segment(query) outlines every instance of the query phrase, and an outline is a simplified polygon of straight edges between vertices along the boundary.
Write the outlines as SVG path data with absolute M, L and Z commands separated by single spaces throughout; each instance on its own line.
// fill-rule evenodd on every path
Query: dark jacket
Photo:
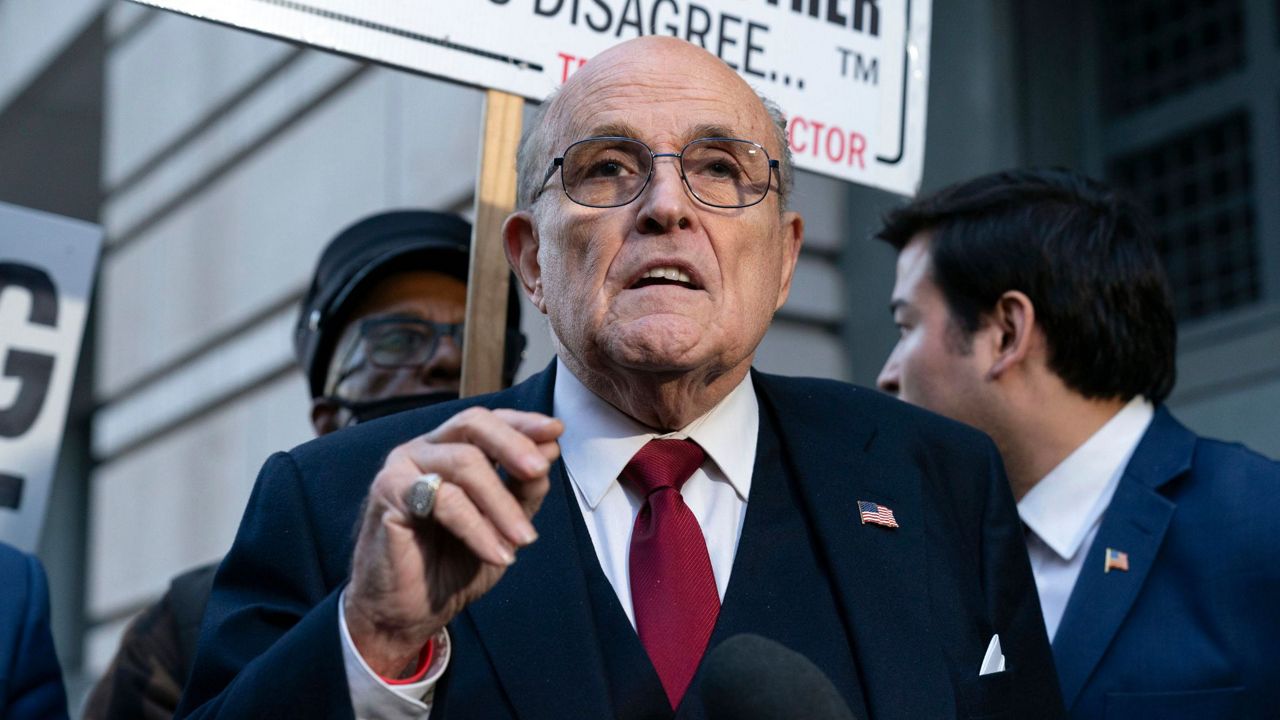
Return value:
M 86 700 L 83 720 L 171 720 L 194 661 L 196 643 L 204 611 L 208 601 L 217 567 L 215 563 L 191 570 L 174 578 L 169 589 L 160 600 L 144 609 L 127 627 L 115 658 Z
M 856 659 L 857 678 L 836 678 L 852 684 L 872 718 L 1002 717 L 1051 718 L 1062 716 L 1058 687 L 1014 504 L 994 445 L 982 434 L 881 395 L 841 383 L 753 374 L 762 414 L 768 413 L 787 474 L 796 478 L 794 504 L 825 577 L 823 587 L 785 587 L 782 594 L 831 593 L 838 619 L 823 631 L 845 638 L 843 653 Z M 357 514 L 370 482 L 390 449 L 434 427 L 468 404 L 551 412 L 554 367 L 506 392 L 402 414 L 333 434 L 272 457 L 262 470 L 234 546 L 219 571 L 180 717 L 352 718 L 338 628 L 338 594 L 348 577 Z M 542 539 L 526 549 L 495 587 L 450 623 L 454 645 L 452 662 L 438 689 L 432 717 L 538 720 L 611 717 L 614 708 L 597 623 L 593 623 L 586 579 L 599 565 L 578 551 L 563 466 L 557 462 L 551 490 L 534 522 Z M 858 500 L 877 502 L 894 510 L 899 529 L 859 523 Z M 978 677 L 983 655 L 996 632 L 1009 665 L 1005 673 Z M 678 717 L 704 717 L 701 704 L 684 702 Z M 771 478 L 755 477 L 746 522 L 759 487 L 770 487 Z M 823 658 L 810 658 L 830 673 Z M 726 607 L 735 591 L 731 578 Z
M 1073 719 L 1280 718 L 1280 465 L 1240 446 L 1197 437 L 1161 407 L 1128 463 L 1072 592 L 1053 643 L 1063 693 Z M 1104 572 L 1107 548 L 1127 553 L 1129 570 Z
M 38 560 L 7 545 L 0 544 L 0 718 L 7 720 L 55 720 L 67 718 L 66 695 L 49 625 L 49 598 L 47 580 Z

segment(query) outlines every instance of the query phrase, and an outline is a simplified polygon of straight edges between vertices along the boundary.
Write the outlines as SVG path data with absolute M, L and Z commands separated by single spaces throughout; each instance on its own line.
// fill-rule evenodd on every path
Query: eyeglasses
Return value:
M 641 141 L 630 137 L 590 137 L 571 144 L 560 157 L 554 159 L 543 180 L 543 185 L 559 168 L 564 192 L 575 203 L 596 209 L 624 206 L 639 197 L 651 180 L 655 158 L 670 157 L 678 159 L 681 178 L 693 197 L 707 205 L 720 208 L 740 208 L 754 205 L 764 200 L 772 183 L 773 171 L 779 168 L 778 161 L 770 158 L 762 145 L 745 140 L 719 137 L 701 138 L 688 143 L 679 153 L 655 153 Z
M 406 316 L 386 316 L 365 319 L 358 325 L 358 341 L 350 346 L 340 366 L 344 368 L 332 384 L 335 388 L 366 362 L 378 368 L 387 369 L 424 366 L 435 354 L 443 337 L 451 337 L 456 345 L 462 346 L 464 323 L 439 323 Z

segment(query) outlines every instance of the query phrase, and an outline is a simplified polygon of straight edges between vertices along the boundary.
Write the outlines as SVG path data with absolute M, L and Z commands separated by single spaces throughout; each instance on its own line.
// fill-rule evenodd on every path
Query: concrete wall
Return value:
M 1273 458 L 1280 458 L 1280 303 L 1272 302 L 1238 312 L 1220 320 L 1204 322 L 1184 330 L 1180 339 L 1178 371 L 1180 378 L 1168 405 L 1186 425 L 1205 435 L 1240 442 Z
M 99 15 L 108 2 L 104 0 L 4 0 L 0 2 L 0 113 L 4 112 L 11 102 L 51 65 L 73 40 L 80 35 Z

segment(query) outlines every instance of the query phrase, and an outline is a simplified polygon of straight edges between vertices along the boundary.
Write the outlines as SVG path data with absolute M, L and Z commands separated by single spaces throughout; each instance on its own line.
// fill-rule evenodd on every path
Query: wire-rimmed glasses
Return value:
M 710 137 L 693 140 L 677 153 L 655 153 L 641 141 L 629 137 L 606 136 L 586 138 L 571 144 L 560 157 L 554 159 L 543 180 L 544 184 L 559 168 L 564 192 L 575 203 L 596 209 L 624 206 L 639 197 L 651 180 L 655 158 L 671 157 L 677 160 L 681 178 L 694 198 L 707 205 L 719 208 L 739 208 L 752 206 L 764 200 L 772 183 L 773 172 L 780 166 L 759 143 L 736 138 Z

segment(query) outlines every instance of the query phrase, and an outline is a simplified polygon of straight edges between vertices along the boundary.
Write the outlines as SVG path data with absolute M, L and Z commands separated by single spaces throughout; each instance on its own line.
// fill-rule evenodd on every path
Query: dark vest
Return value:
M 723 605 L 710 641 L 708 651 L 732 635 L 748 632 L 768 637 L 808 657 L 831 678 L 857 716 L 867 716 L 849 631 L 840 618 L 827 571 L 818 560 L 795 490 L 795 479 L 769 413 L 762 403 L 757 453 L 747 511 Z M 701 720 L 706 714 L 697 691 L 702 670 L 695 678 L 677 713 L 672 713 L 656 673 L 601 568 L 580 512 L 569 512 L 588 590 L 592 618 L 598 634 L 613 714 L 619 720 Z M 562 483 L 570 509 L 578 506 L 569 482 Z

